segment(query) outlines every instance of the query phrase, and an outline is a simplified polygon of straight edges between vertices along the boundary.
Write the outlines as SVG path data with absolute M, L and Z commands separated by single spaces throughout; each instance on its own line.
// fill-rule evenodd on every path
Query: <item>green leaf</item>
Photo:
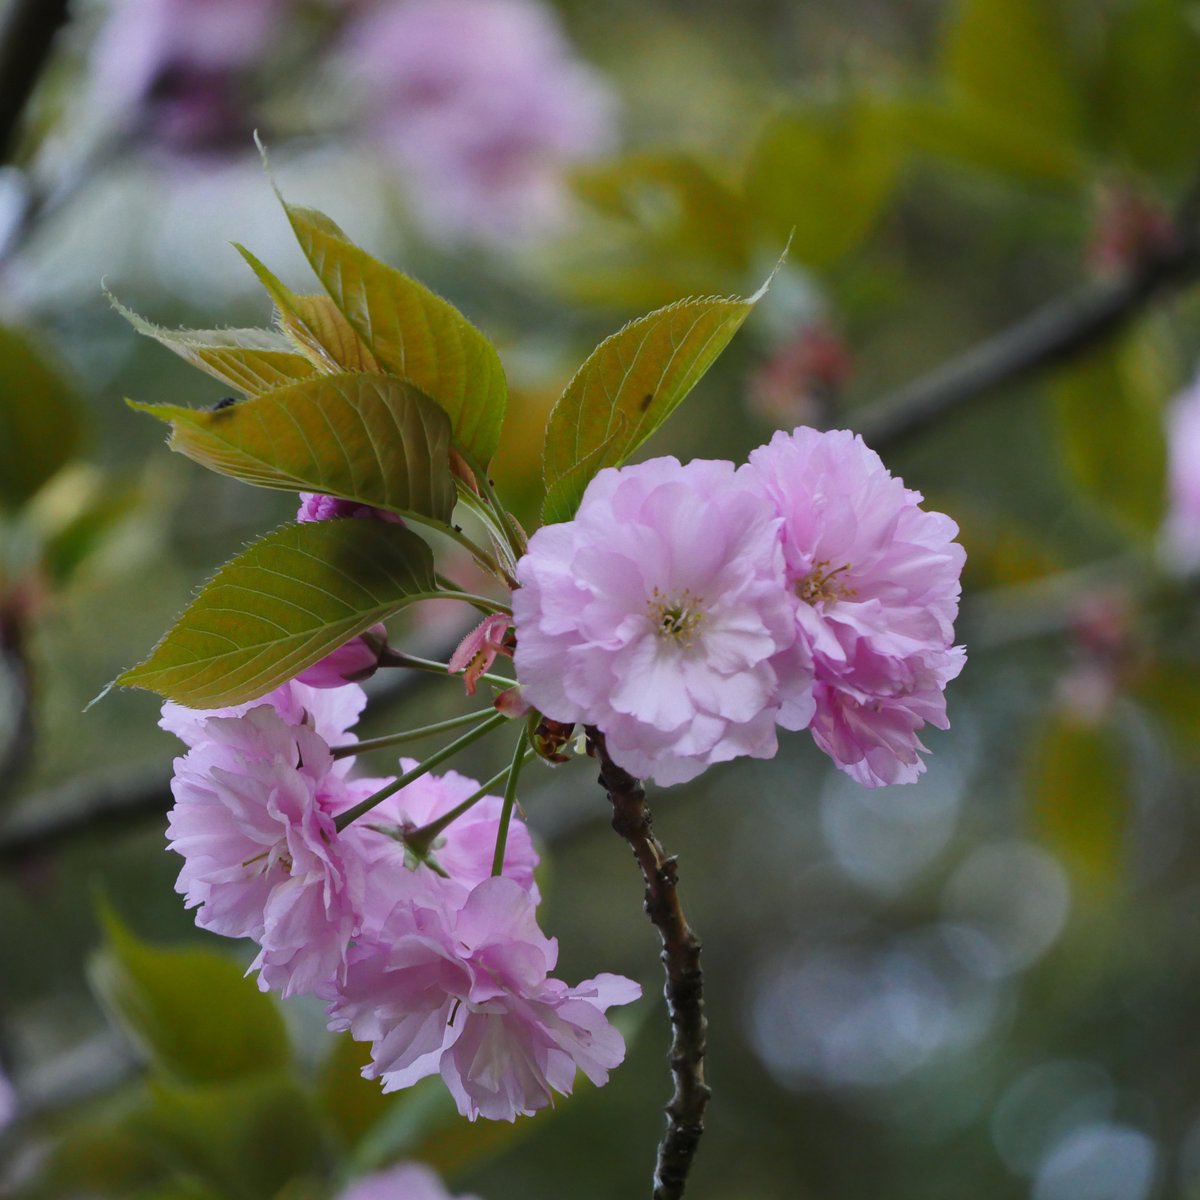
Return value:
M 961 0 L 943 47 L 943 71 L 951 91 L 968 104 L 991 112 L 1014 128 L 1034 130 L 1046 141 L 1075 145 L 1082 133 L 1081 90 L 1069 49 L 1069 40 L 1051 0 Z
M 401 513 L 411 513 L 448 523 L 455 503 L 455 487 L 449 464 L 450 427 L 444 411 L 409 384 L 386 375 L 342 374 L 315 378 L 211 411 L 171 405 L 131 405 L 172 425 L 170 447 L 212 470 L 252 484 L 285 490 L 321 492 Z
M 84 437 L 81 410 L 71 389 L 52 369 L 24 335 L 0 325 L 0 509 L 19 507 L 78 453 Z
M 1134 166 L 1153 173 L 1192 167 L 1200 142 L 1200 29 L 1196 24 L 1194 6 L 1186 0 L 1135 0 L 1115 13 L 1104 25 L 1105 38 L 1097 90 L 1098 126 L 1104 139 Z
M 897 134 L 895 114 L 890 107 L 864 96 L 843 104 L 800 104 L 775 116 L 762 131 L 752 149 L 748 163 L 745 188 L 748 200 L 776 239 L 792 238 L 791 255 L 811 267 L 824 267 L 848 253 L 870 232 L 894 190 L 904 158 L 904 142 Z
M 456 445 L 484 467 L 498 446 L 507 396 L 503 370 L 496 349 L 456 308 L 417 282 L 366 253 L 345 238 L 325 215 L 284 203 L 284 207 L 302 249 L 335 304 L 385 369 L 417 387 L 449 413 Z
M 576 171 L 572 180 L 577 193 L 598 219 L 552 248 L 553 268 L 571 295 L 587 303 L 611 304 L 636 309 L 660 306 L 681 295 L 714 293 L 740 286 L 750 261 L 750 226 L 745 199 L 711 164 L 686 153 L 640 153 Z
M 400 1158 L 411 1158 L 428 1164 L 450 1179 L 472 1169 L 488 1158 L 516 1144 L 538 1130 L 574 1101 L 587 1085 L 583 1084 L 572 1097 L 556 1097 L 556 1105 L 516 1122 L 492 1121 L 465 1122 L 458 1113 L 453 1100 L 439 1079 L 422 1081 L 406 1091 L 355 1150 L 352 1160 L 355 1170 L 362 1173 L 378 1170 Z
M 151 323 L 123 305 L 109 292 L 110 303 L 137 331 L 157 341 L 191 364 L 247 396 L 255 395 L 313 376 L 317 371 L 305 356 L 296 353 L 291 343 L 279 333 L 265 329 L 195 330 L 169 330 Z
M 235 1079 L 249 1073 L 287 1065 L 290 1055 L 286 1031 L 273 1001 L 229 958 L 207 950 L 167 948 L 144 943 L 133 935 L 107 907 L 102 911 L 105 945 L 91 960 L 89 973 L 92 985 L 112 1016 L 139 1050 L 164 1072 L 184 1082 L 201 1083 Z
M 264 695 L 367 628 L 416 600 L 436 596 L 432 554 L 426 543 L 408 529 L 384 522 L 352 518 L 285 526 L 263 537 L 221 568 L 143 663 L 123 673 L 116 682 L 122 686 L 144 687 L 183 704 L 204 709 L 241 703 Z
M 278 323 L 288 345 L 298 349 L 301 355 L 318 373 L 329 374 L 344 371 L 364 371 L 378 373 L 380 365 L 328 296 L 296 294 L 289 289 L 245 247 L 235 246 L 275 303 Z
M 129 1118 L 128 1128 L 153 1147 L 160 1160 L 182 1179 L 196 1180 L 228 1200 L 272 1200 L 285 1186 L 298 1186 L 322 1172 L 326 1152 L 323 1131 L 310 1096 L 293 1077 L 281 1072 L 270 1072 L 234 1081 L 187 1087 L 155 1084 L 146 1107 Z
M 960 161 L 978 169 L 1029 179 L 1038 183 L 1075 189 L 1087 178 L 1087 160 L 1075 147 L 1047 138 L 1038 127 L 1018 125 L 990 108 L 964 101 L 953 103 L 942 97 L 905 97 L 894 102 L 899 129 L 913 147 L 924 152 Z
M 348 1147 L 352 1148 L 358 1145 L 389 1111 L 405 1099 L 393 1093 L 384 1093 L 378 1080 L 364 1078 L 360 1071 L 371 1059 L 370 1044 L 355 1041 L 347 1035 L 331 1038 L 332 1045 L 318 1072 L 317 1083 L 317 1097 L 321 1107 Z
M 1059 374 L 1051 385 L 1056 400 L 1063 450 L 1071 475 L 1090 500 L 1135 533 L 1156 535 L 1164 514 L 1166 491 L 1166 445 L 1159 400 L 1170 391 L 1162 376 L 1161 358 L 1150 341 L 1137 338 L 1110 344 Z
M 1115 731 L 1108 725 L 1079 723 L 1059 715 L 1046 724 L 1033 748 L 1029 786 L 1033 825 L 1049 848 L 1064 862 L 1077 884 L 1093 892 L 1104 892 L 1114 887 L 1121 871 L 1124 838 L 1129 809 L 1129 767 Z
M 590 479 L 603 467 L 621 464 L 665 421 L 724 349 L 766 289 L 766 285 L 749 299 L 711 298 L 682 300 L 634 321 L 601 343 L 580 368 L 551 412 L 545 439 L 544 466 L 547 497 L 543 516 L 548 523 L 571 518 Z

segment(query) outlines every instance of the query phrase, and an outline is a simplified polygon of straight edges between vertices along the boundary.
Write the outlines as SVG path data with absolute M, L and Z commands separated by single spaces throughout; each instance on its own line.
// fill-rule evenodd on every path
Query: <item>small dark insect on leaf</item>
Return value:
M 644 413 L 648 410 L 653 401 L 653 394 L 648 393 L 639 404 L 639 411 Z
M 210 406 L 210 411 L 215 412 L 229 408 L 239 403 L 238 398 L 231 396 L 227 396 L 220 399 Z

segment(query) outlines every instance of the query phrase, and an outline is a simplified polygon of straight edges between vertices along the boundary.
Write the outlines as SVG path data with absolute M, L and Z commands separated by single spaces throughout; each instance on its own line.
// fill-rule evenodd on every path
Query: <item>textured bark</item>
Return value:
M 653 1200 L 679 1200 L 684 1194 L 687 1179 L 703 1130 L 703 1115 L 711 1093 L 705 1080 L 706 1020 L 704 1013 L 700 941 L 688 925 L 677 894 L 677 859 L 667 855 L 654 834 L 642 783 L 609 759 L 602 732 L 588 727 L 588 739 L 600 765 L 600 780 L 613 807 L 612 828 L 628 843 L 642 873 L 645 886 L 644 908 L 662 941 L 661 959 L 666 973 L 664 992 L 673 1033 L 669 1060 L 675 1091 L 666 1108 L 667 1127 L 659 1146 L 654 1179 Z

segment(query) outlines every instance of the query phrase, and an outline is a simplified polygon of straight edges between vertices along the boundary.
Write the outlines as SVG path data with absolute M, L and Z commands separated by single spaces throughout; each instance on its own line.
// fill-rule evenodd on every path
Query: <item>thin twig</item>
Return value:
M 1200 279 L 1200 173 L 1177 206 L 1173 240 L 1139 262 L 1122 278 L 1055 300 L 1014 325 L 937 368 L 868 408 L 855 424 L 865 441 L 877 449 L 921 432 L 970 401 L 1081 354 L 1136 320 L 1154 303 L 1171 292 Z
M 25 621 L 19 612 L 0 609 L 0 685 L 5 685 L 13 699 L 15 718 L 8 730 L 0 733 L 0 799 L 9 796 L 32 760 L 35 740 L 33 677 L 28 645 L 28 632 Z
M 55 36 L 68 17 L 68 0 L 12 0 L 8 7 L 8 18 L 0 29 L 0 163 L 11 161 L 22 115 L 48 61 Z
M 642 783 L 609 759 L 603 734 L 592 726 L 587 728 L 588 741 L 600 764 L 600 780 L 613 807 L 612 827 L 630 845 L 645 882 L 644 909 L 663 940 L 661 957 L 666 973 L 665 996 L 673 1033 L 669 1058 L 675 1091 L 666 1109 L 667 1127 L 659 1146 L 654 1179 L 653 1200 L 679 1200 L 684 1194 L 687 1177 L 703 1131 L 703 1115 L 711 1093 L 705 1080 L 706 1022 L 704 1013 L 700 942 L 687 923 L 678 898 L 676 858 L 667 856 L 654 834 Z

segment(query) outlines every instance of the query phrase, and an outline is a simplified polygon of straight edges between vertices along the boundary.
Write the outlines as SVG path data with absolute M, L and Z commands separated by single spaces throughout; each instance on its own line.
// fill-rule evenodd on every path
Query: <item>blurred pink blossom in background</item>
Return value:
M 599 74 L 574 56 L 551 8 L 531 0 L 409 0 L 374 5 L 345 32 L 346 69 L 358 82 L 369 105 L 368 128 L 400 170 L 413 208 L 430 235 L 441 240 L 501 241 L 557 225 L 566 215 L 565 167 L 610 150 L 615 140 L 615 101 Z
M 403 1163 L 389 1167 L 383 1171 L 362 1177 L 338 1194 L 336 1200 L 479 1200 L 473 1196 L 462 1196 L 452 1198 L 435 1172 L 431 1168 L 419 1163 Z
M 187 153 L 239 144 L 248 137 L 253 123 L 248 114 L 243 76 L 267 53 L 281 29 L 291 0 L 115 0 L 93 50 L 91 89 L 95 104 L 117 122 L 127 124 L 145 139 L 173 151 Z
M 1163 532 L 1164 553 L 1172 566 L 1187 573 L 1200 567 L 1200 379 L 1174 400 L 1167 414 L 1169 498 L 1169 509 Z

